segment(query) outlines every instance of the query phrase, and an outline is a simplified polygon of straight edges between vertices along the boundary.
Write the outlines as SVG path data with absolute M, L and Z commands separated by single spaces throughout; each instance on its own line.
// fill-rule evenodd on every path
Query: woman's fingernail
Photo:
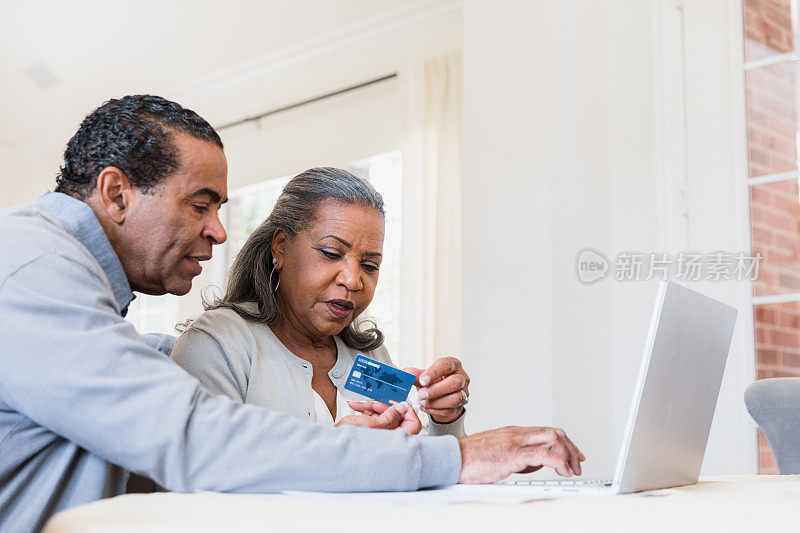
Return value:
M 424 386 L 428 385 L 429 381 L 430 383 L 430 377 L 426 374 L 424 374 L 420 376 L 420 383 Z
M 400 403 L 396 405 L 397 410 L 402 414 L 404 414 L 408 411 L 410 407 L 408 403 L 404 401 L 404 402 Z
M 421 407 L 425 407 L 427 405 L 427 401 L 425 400 L 419 400 L 419 404 Z
M 419 400 L 427 400 L 429 396 L 429 392 L 428 391 L 423 389 L 423 390 L 418 391 L 418 396 Z

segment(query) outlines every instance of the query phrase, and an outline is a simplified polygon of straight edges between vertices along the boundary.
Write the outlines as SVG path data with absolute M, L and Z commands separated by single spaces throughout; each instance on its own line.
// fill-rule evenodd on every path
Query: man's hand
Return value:
M 459 439 L 462 458 L 462 469 L 459 483 L 492 483 L 505 478 L 511 474 L 533 472 L 545 465 L 554 468 L 558 474 L 568 477 L 581 474 L 581 462 L 585 460 L 584 456 L 561 429 L 549 428 L 504 427 L 499 429 L 479 433 Z
M 464 412 L 464 406 L 469 395 L 468 387 L 470 380 L 459 359 L 452 357 L 445 357 L 437 360 L 428 368 L 424 370 L 412 367 L 403 369 L 407 372 L 414 374 L 417 378 L 415 384 L 418 389 L 418 396 L 421 410 L 429 414 L 436 423 L 450 423 L 459 418 Z
M 414 435 L 420 433 L 422 425 L 415 411 L 405 402 L 389 406 L 380 402 L 357 402 L 347 401 L 350 408 L 362 414 L 343 417 L 336 425 L 349 424 L 364 427 L 380 429 L 403 429 Z

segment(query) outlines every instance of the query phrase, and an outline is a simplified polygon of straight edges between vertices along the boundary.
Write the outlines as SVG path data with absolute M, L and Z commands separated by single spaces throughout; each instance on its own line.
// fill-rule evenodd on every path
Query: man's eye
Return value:
M 377 272 L 380 268 L 376 265 L 371 263 L 365 263 L 364 265 L 363 263 L 363 268 L 367 270 L 368 272 L 372 273 Z
M 196 204 L 193 206 L 198 213 L 204 213 L 209 210 L 207 206 L 200 205 L 196 205 Z

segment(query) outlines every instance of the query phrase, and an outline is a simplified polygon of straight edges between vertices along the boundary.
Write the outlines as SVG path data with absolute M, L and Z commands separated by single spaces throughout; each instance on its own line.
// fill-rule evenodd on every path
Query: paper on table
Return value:
M 426 505 L 472 503 L 501 504 L 520 504 L 528 501 L 559 498 L 570 494 L 548 492 L 538 487 L 530 487 L 491 485 L 473 485 L 465 484 L 435 489 L 426 489 L 410 492 L 382 492 L 336 493 L 297 491 L 283 491 L 282 494 L 297 498 L 355 503 L 389 504 L 396 505 Z

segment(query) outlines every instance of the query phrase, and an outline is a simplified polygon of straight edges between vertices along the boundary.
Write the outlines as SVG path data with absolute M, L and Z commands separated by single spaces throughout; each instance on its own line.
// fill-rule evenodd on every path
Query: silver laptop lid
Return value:
M 737 309 L 672 282 L 662 282 L 659 287 L 637 384 L 614 480 L 618 492 L 623 493 L 693 484 L 697 482 L 712 422 L 737 315 Z

